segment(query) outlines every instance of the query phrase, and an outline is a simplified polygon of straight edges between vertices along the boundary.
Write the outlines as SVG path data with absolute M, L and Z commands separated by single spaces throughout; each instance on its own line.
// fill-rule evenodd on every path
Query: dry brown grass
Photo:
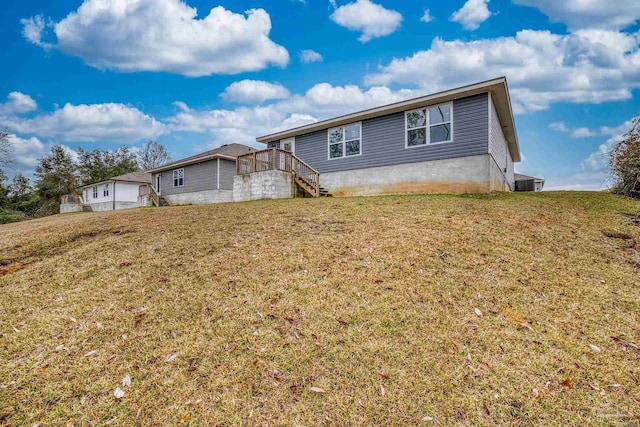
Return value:
M 422 196 L 274 201 L 60 216 L 0 227 L 0 268 L 22 267 L 0 277 L 0 425 L 229 425 L 638 425 L 640 417 L 640 279 L 636 267 L 640 229 L 631 219 L 640 213 L 639 203 L 604 194 L 552 193 L 485 196 Z M 116 401 L 113 392 L 127 374 L 133 378 L 122 399 Z

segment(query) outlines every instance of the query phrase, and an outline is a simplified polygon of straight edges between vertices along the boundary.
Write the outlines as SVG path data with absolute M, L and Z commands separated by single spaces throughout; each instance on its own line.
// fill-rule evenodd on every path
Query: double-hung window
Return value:
M 328 134 L 328 147 L 329 159 L 333 159 L 361 155 L 361 123 L 359 122 L 353 124 L 329 129 Z
M 184 186 L 184 169 L 182 168 L 180 169 L 173 170 L 173 186 L 175 187 L 179 187 Z
M 93 199 L 97 199 L 98 197 L 98 188 L 99 187 L 96 186 L 92 187 L 92 195 Z
M 103 195 L 104 197 L 108 197 L 109 195 L 109 184 L 105 184 L 103 190 Z
M 449 103 L 406 112 L 406 147 L 413 147 L 452 141 L 452 104 Z

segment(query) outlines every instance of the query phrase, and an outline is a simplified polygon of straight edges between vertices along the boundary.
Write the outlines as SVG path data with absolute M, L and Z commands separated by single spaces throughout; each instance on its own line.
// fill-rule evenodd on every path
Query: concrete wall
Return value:
M 149 207 L 153 206 L 153 203 L 150 195 L 146 195 L 138 196 L 137 202 L 139 207 Z
M 489 118 L 488 93 L 485 93 L 453 101 L 453 121 L 452 126 L 453 140 L 450 142 L 406 148 L 405 112 L 401 112 L 362 121 L 361 155 L 328 160 L 328 129 L 318 131 L 296 137 L 295 154 L 322 174 L 355 169 L 395 165 L 484 154 L 488 154 Z
M 233 194 L 233 190 L 207 190 L 203 191 L 175 194 L 169 194 L 171 195 L 163 194 L 162 196 L 170 205 L 180 205 L 191 204 L 195 205 L 206 204 L 213 204 L 217 203 L 230 202 L 234 200 Z
M 295 196 L 295 184 L 290 173 L 276 170 L 268 171 L 242 175 L 237 175 L 234 177 L 233 200 L 237 202 L 242 201 L 265 199 L 270 199 L 291 198 Z
M 514 182 L 515 184 L 513 162 L 503 130 L 493 100 L 490 104 L 489 129 L 489 152 L 497 165 L 497 170 L 501 173 L 507 186 L 502 186 L 503 190 L 498 191 L 509 191 L 514 189 Z
M 78 212 L 82 212 L 83 209 L 82 204 L 78 203 L 64 203 L 60 205 L 60 213 L 62 214 L 67 213 Z
M 320 185 L 328 190 L 335 196 L 346 196 L 413 193 L 482 193 L 490 191 L 490 174 L 489 163 L 493 161 L 488 154 L 397 165 L 327 173 L 320 175 Z
M 105 202 L 93 203 L 89 204 L 94 212 L 105 211 L 109 211 L 113 210 L 114 205 L 113 201 L 107 201 Z M 115 210 L 130 209 L 139 207 L 138 202 L 127 202 L 115 201 Z

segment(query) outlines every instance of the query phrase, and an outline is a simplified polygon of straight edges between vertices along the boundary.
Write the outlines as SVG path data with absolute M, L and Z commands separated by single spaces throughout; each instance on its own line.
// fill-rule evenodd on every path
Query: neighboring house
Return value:
M 515 189 L 513 164 L 521 159 L 506 77 L 496 79 L 346 115 L 256 138 L 268 147 L 291 151 L 299 159 L 318 173 L 320 185 L 335 196 L 383 194 L 387 193 L 470 192 L 510 191 Z M 243 172 L 254 172 L 249 168 L 238 168 Z
M 540 178 L 533 177 L 515 173 L 515 191 L 533 191 L 538 192 L 542 191 L 544 186 L 545 180 Z
M 152 175 L 152 184 L 158 196 L 169 204 L 206 204 L 233 201 L 233 186 L 236 173 L 236 157 L 257 151 L 256 149 L 240 144 L 234 144 L 225 145 L 209 151 L 167 164 L 149 171 Z
M 145 197 L 149 192 L 149 185 L 151 182 L 151 175 L 147 172 L 139 171 L 126 174 L 96 183 L 80 187 L 84 205 L 90 207 L 92 211 L 100 211 L 115 210 L 133 208 L 147 205 L 144 201 Z

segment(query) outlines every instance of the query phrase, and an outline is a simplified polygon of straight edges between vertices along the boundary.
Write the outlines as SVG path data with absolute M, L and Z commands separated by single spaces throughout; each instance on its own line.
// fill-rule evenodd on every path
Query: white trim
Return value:
M 363 151 L 363 143 L 362 122 L 360 121 L 337 126 L 327 129 L 327 160 L 335 160 L 352 158 L 361 156 Z M 359 139 L 358 137 L 360 147 L 359 154 L 351 155 L 346 156 L 346 143 L 349 142 L 356 141 L 356 139 L 346 139 L 346 127 L 353 125 L 359 125 Z M 343 128 L 342 138 L 342 142 L 338 142 L 330 143 L 330 131 L 336 128 Z M 342 143 L 342 157 L 330 157 L 330 146 L 334 145 Z
M 284 145 L 286 143 L 291 143 L 291 153 L 294 154 L 295 154 L 295 150 L 296 138 L 294 137 L 290 137 L 292 138 L 286 138 L 279 141 L 279 148 L 285 150 Z
M 405 127 L 405 149 L 411 149 L 416 148 L 450 143 L 454 141 L 454 110 L 453 101 L 427 106 L 411 110 L 405 111 L 404 115 Z M 430 119 L 430 109 L 440 107 L 445 105 L 449 105 L 450 111 L 450 121 L 438 123 L 432 125 Z M 431 142 L 430 131 L 431 128 L 439 125 L 444 125 L 449 123 L 450 127 L 450 136 L 449 140 L 443 141 Z M 411 129 L 408 128 L 408 122 L 407 118 L 409 113 L 424 110 L 425 114 L 425 126 L 416 127 Z M 425 129 L 425 144 L 408 146 L 408 132 L 411 130 L 417 130 L 420 129 Z
M 184 168 L 176 168 L 178 169 L 173 169 L 172 173 L 173 183 L 173 187 L 175 188 L 180 187 L 184 187 L 185 183 L 185 177 Z M 179 183 L 179 176 L 176 180 L 176 172 L 180 172 L 178 171 L 182 170 L 182 184 L 175 185 L 177 180 Z
M 216 171 L 217 177 L 217 188 L 219 191 L 220 187 L 220 158 L 218 158 L 217 161 L 217 173 Z

